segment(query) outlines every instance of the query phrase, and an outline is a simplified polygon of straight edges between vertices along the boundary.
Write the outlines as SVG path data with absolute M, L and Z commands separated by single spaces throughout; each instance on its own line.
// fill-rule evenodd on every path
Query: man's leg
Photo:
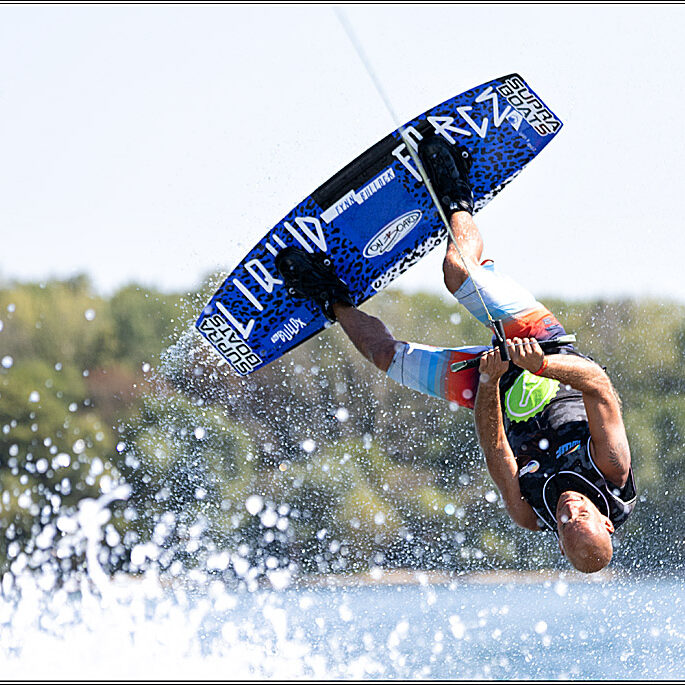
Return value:
M 383 371 L 387 370 L 399 344 L 380 320 L 356 309 L 346 284 L 335 273 L 331 261 L 326 255 L 319 253 L 308 253 L 299 247 L 292 246 L 283 249 L 276 257 L 276 267 L 291 294 L 313 300 L 331 322 L 338 321 L 357 349 L 370 361 Z
M 451 214 L 450 223 L 454 238 L 450 238 L 443 265 L 444 282 L 448 290 L 481 322 L 488 326 L 489 317 L 502 320 L 506 336 L 510 338 L 517 337 L 534 337 L 542 341 L 563 335 L 565 331 L 554 315 L 527 290 L 509 278 L 496 272 L 492 260 L 482 261 L 483 239 L 471 215 L 464 210 Z
M 397 349 L 406 344 L 396 340 L 382 321 L 355 308 L 337 302 L 332 306 L 337 320 L 347 335 L 359 352 L 381 370 L 387 373 Z
M 461 251 L 465 259 L 462 260 L 454 247 L 448 249 L 444 262 L 445 283 L 453 296 L 476 318 L 487 327 L 491 327 L 491 319 L 501 320 L 507 338 L 522 337 L 534 337 L 541 341 L 558 337 L 565 334 L 563 327 L 554 315 L 525 288 L 509 277 L 497 271 L 492 260 L 479 261 L 480 253 L 475 259 L 469 255 L 478 254 Z M 468 272 L 464 264 L 465 260 L 468 265 Z M 477 244 L 477 240 L 470 243 Z
M 453 348 L 440 348 L 400 341 L 394 338 L 382 321 L 353 307 L 337 303 L 332 306 L 337 320 L 359 352 L 396 382 L 419 392 L 448 400 L 469 408 L 473 408 L 478 382 L 478 369 L 469 369 L 456 373 L 451 373 L 451 366 L 454 362 L 472 359 L 488 349 L 484 346 Z
M 554 316 L 525 289 L 509 278 L 496 272 L 492 261 L 482 262 L 483 240 L 472 217 L 474 210 L 474 200 L 469 178 L 471 159 L 467 151 L 449 143 L 441 135 L 426 136 L 419 144 L 419 156 L 443 209 L 450 222 L 451 233 L 443 265 L 444 281 L 447 288 L 469 312 L 489 328 L 492 319 L 502 320 L 507 337 L 534 337 L 544 340 L 563 334 L 563 329 Z
M 469 276 L 464 261 L 470 270 L 480 265 L 483 248 L 483 241 L 479 230 L 470 214 L 464 210 L 453 213 L 450 219 L 451 232 L 452 234 L 448 240 L 447 250 L 443 264 L 443 273 L 445 285 L 451 294 L 455 293 Z
M 473 358 L 487 347 L 447 349 L 406 343 L 395 339 L 382 321 L 357 309 L 353 305 L 346 285 L 336 275 L 329 260 L 319 254 L 309 254 L 300 248 L 290 247 L 280 252 L 276 260 L 276 266 L 291 293 L 311 299 L 318 304 L 329 320 L 338 322 L 360 353 L 391 378 L 404 385 L 421 392 L 472 407 L 477 385 L 477 373 L 475 368 L 453 375 L 450 368 L 452 363 Z
M 337 320 L 357 349 L 381 370 L 387 372 L 396 354 L 406 344 L 395 339 L 383 322 L 352 307 L 336 304 L 332 306 Z M 470 269 L 480 264 L 483 247 L 482 237 L 471 215 L 466 211 L 457 211 L 452 214 L 450 221 L 452 230 L 462 255 L 461 257 L 451 238 L 448 243 L 447 253 L 443 265 L 444 281 L 452 294 L 461 286 L 468 277 L 468 272 L 463 264 L 465 259 Z M 450 355 L 449 363 L 469 357 L 458 355 L 453 359 L 454 355 Z M 459 396 L 464 396 L 460 391 Z

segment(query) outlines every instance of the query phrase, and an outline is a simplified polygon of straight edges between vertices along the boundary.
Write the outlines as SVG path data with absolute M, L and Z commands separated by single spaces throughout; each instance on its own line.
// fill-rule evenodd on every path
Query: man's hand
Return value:
M 482 356 L 479 365 L 480 379 L 480 383 L 486 385 L 492 382 L 497 385 L 499 380 L 508 368 L 508 362 L 502 361 L 498 350 L 491 350 Z
M 510 354 L 512 362 L 517 366 L 535 374 L 537 372 L 541 370 L 544 360 L 544 354 L 539 344 L 535 338 L 520 338 L 516 337 L 511 340 L 507 340 L 507 344 Z

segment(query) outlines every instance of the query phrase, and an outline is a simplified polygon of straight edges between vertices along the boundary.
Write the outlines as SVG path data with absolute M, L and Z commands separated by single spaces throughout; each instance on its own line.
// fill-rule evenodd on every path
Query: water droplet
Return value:
M 79 439 L 74 442 L 74 443 L 72 447 L 73 452 L 76 454 L 81 454 L 85 449 L 85 444 L 84 440 L 80 439 Z
M 349 417 L 349 411 L 344 407 L 339 407 L 335 414 L 336 419 L 342 423 L 347 421 Z
M 539 634 L 544 634 L 547 630 L 547 625 L 545 621 L 540 621 L 536 623 L 535 628 L 535 632 Z
M 455 325 L 458 325 L 461 321 L 461 315 L 458 313 L 452 313 L 450 316 L 450 322 Z
M 278 520 L 278 516 L 276 512 L 272 509 L 267 509 L 261 514 L 260 518 L 262 525 L 267 528 L 271 528 L 275 526 Z
M 458 640 L 463 638 L 465 634 L 466 630 L 465 626 L 458 615 L 454 615 L 449 618 L 450 629 L 453 635 Z
M 566 595 L 568 591 L 568 584 L 562 581 L 559 581 L 555 584 L 554 589 L 557 594 L 562 597 Z
M 485 497 L 486 501 L 490 503 L 494 503 L 497 499 L 497 494 L 494 490 L 490 490 L 486 492 Z
M 84 314 L 86 320 L 91 321 L 95 318 L 96 314 L 95 310 L 91 309 L 87 309 Z
M 245 505 L 248 512 L 252 515 L 256 515 L 262 510 L 263 506 L 263 498 L 258 495 L 252 495 L 247 498 Z
M 38 403 L 40 400 L 40 396 L 38 392 L 34 390 L 30 393 L 28 401 L 32 403 Z
M 63 453 L 59 453 L 53 458 L 52 463 L 53 468 L 65 468 L 69 466 L 71 462 L 70 456 L 66 453 L 62 452 Z
M 206 432 L 205 428 L 201 427 L 196 427 L 194 431 L 194 435 L 197 440 L 202 440 L 205 438 Z
M 285 569 L 275 569 L 268 572 L 267 577 L 272 586 L 276 590 L 284 590 L 291 582 L 291 574 L 289 570 Z
M 61 531 L 67 534 L 71 534 L 75 533 L 78 528 L 78 523 L 75 517 L 65 516 L 67 515 L 62 515 L 58 517 L 56 522 L 57 528 Z
M 464 399 L 469 400 L 473 397 L 473 392 L 469 389 L 467 388 L 462 391 L 462 395 Z
M 543 438 L 539 441 L 539 448 L 544 451 L 548 449 L 549 447 L 549 442 L 547 439 Z
M 149 363 L 146 362 L 142 364 L 142 369 L 143 373 L 147 373 L 150 371 L 151 367 Z
M 301 449 L 305 451 L 306 453 L 310 453 L 314 451 L 316 447 L 316 442 L 313 440 L 308 438 L 303 441 L 300 445 Z
M 445 505 L 444 509 L 445 513 L 449 516 L 453 515 L 455 512 L 455 508 L 453 504 L 449 503 L 450 504 Z

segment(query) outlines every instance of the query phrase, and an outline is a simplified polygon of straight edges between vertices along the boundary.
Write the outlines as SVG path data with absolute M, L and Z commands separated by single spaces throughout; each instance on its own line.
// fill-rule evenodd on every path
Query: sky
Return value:
M 335 13 L 335 5 L 274 4 L 140 5 L 132 4 L 4 5 L 0 14 L 0 280 L 44 280 L 87 272 L 104 295 L 129 282 L 172 291 L 194 290 L 211 271 L 229 272 L 267 231 L 319 185 L 396 126 Z M 685 170 L 684 5 L 432 4 L 340 5 L 402 122 L 461 92 L 506 73 L 519 72 L 565 124 L 561 132 L 530 166 L 476 217 L 485 241 L 485 255 L 542 298 L 649 297 L 685 302 L 683 206 Z M 441 292 L 441 247 L 394 282 L 404 290 Z

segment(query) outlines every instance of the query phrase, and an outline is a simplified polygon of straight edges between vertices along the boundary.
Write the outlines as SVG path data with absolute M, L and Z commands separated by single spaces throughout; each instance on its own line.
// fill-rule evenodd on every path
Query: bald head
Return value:
M 584 573 L 594 573 L 606 567 L 611 561 L 613 554 L 611 535 L 614 531 L 614 527 L 610 519 L 603 515 L 587 497 L 574 491 L 565 491 L 559 498 L 556 514 L 560 545 L 563 552 L 574 567 Z

